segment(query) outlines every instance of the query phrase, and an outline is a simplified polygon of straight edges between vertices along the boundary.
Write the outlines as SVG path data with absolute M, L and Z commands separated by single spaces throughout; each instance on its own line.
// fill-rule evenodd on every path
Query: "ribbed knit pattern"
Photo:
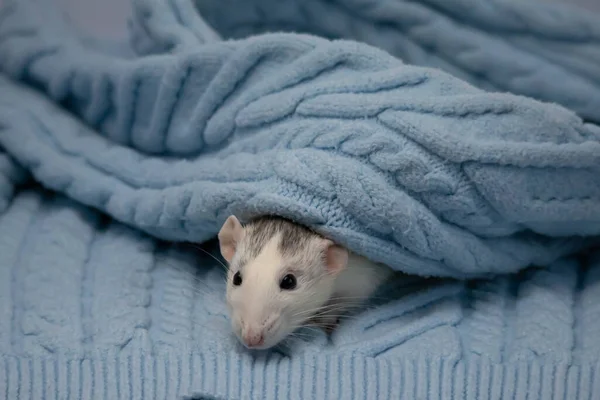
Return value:
M 36 190 L 20 192 L 0 219 L 0 399 L 168 399 L 197 395 L 229 399 L 463 399 L 535 399 L 596 400 L 600 394 L 600 285 L 600 252 L 585 261 L 564 260 L 547 268 L 489 281 L 453 282 L 398 279 L 380 294 L 387 299 L 382 305 L 345 322 L 328 342 L 321 332 L 304 332 L 314 337 L 292 340 L 275 352 L 253 355 L 244 350 L 230 331 L 224 299 L 223 269 L 204 253 L 158 242 L 57 195 Z
M 600 250 L 590 250 L 600 232 L 600 127 L 582 122 L 580 116 L 593 116 L 596 88 L 579 91 L 572 70 L 540 76 L 550 89 L 536 97 L 556 100 L 554 83 L 565 82 L 566 104 L 578 112 L 510 94 L 487 93 L 441 71 L 406 65 L 375 47 L 296 34 L 274 34 L 224 42 L 241 11 L 230 10 L 233 25 L 222 25 L 217 2 L 204 2 L 212 27 L 185 0 L 134 0 L 131 53 L 107 52 L 71 33 L 49 0 L 19 0 L 0 12 L 0 398 L 14 399 L 463 399 L 600 399 Z M 334 237 L 354 251 L 408 273 L 385 286 L 363 313 L 344 322 L 329 339 L 323 332 L 306 329 L 269 353 L 253 354 L 243 349 L 231 332 L 225 300 L 224 272 L 213 243 L 206 244 L 207 254 L 176 242 L 210 240 L 231 212 L 242 217 L 270 213 L 291 217 Z M 466 0 L 414 2 L 381 1 L 379 11 L 372 1 L 303 2 L 316 14 L 344 4 L 351 16 L 362 4 L 366 16 L 405 15 L 417 22 L 436 13 L 456 17 L 462 6 L 465 24 L 494 27 L 508 39 L 510 18 L 527 7 L 489 1 L 507 12 L 490 13 Z M 596 30 L 587 23 L 592 17 L 566 13 L 559 19 L 515 20 L 540 37 L 554 33 L 573 49 L 588 46 L 590 58 L 571 58 L 581 71 L 592 69 Z M 558 71 L 568 61 L 547 61 L 548 68 Z M 484 53 L 491 64 L 509 54 Z M 425 10 L 420 14 L 405 13 L 399 5 Z M 501 80 L 489 78 L 490 85 L 501 87 Z
M 3 358 L 4 366 L 0 371 L 0 379 L 8 379 L 7 399 L 63 399 L 68 392 L 72 398 L 89 399 L 240 399 L 454 399 L 587 399 L 594 400 L 598 397 L 600 380 L 597 366 L 571 367 L 525 363 L 499 365 L 477 358 L 467 363 L 454 360 L 426 359 L 408 360 L 398 363 L 356 357 L 303 355 L 290 360 L 275 356 L 254 359 L 236 354 L 216 354 L 208 350 L 203 352 L 178 355 L 151 356 L 140 353 L 128 356 L 102 355 L 88 361 L 61 359 L 31 359 Z

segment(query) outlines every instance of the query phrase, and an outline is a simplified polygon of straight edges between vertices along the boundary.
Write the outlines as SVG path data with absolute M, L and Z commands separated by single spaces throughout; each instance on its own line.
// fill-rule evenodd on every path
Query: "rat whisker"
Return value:
M 314 314 L 323 310 L 327 310 L 329 308 L 324 307 L 320 307 L 318 308 L 305 310 L 292 314 L 292 316 L 296 317 L 300 317 Z
M 313 338 L 313 336 L 309 334 L 298 332 L 293 332 L 288 335 L 288 337 L 294 337 L 304 339 L 309 339 Z
M 345 303 L 341 304 L 337 304 L 329 304 L 319 307 L 312 309 L 302 311 L 294 314 L 295 317 L 299 317 L 307 315 L 321 315 L 329 313 L 335 311 L 345 310 L 350 311 L 356 309 L 364 309 L 369 307 L 359 303 L 355 304 L 349 304 Z
M 342 313 L 340 314 L 328 314 L 325 316 L 332 318 L 353 318 L 357 319 L 358 317 L 354 315 Z
M 329 299 L 332 300 L 343 301 L 352 300 L 365 301 L 365 298 L 360 296 L 333 296 Z M 370 301 L 371 300 L 390 300 L 390 297 L 376 296 L 369 296 Z
M 313 331 L 319 332 L 320 330 L 320 329 L 310 325 L 305 325 L 301 328 L 306 329 Z
M 335 309 L 328 308 L 322 307 L 324 308 L 319 308 L 306 310 L 293 314 L 294 317 L 297 317 L 312 316 L 332 311 Z
M 316 313 L 310 316 L 303 324 L 311 324 L 320 325 L 323 321 L 323 319 L 330 319 L 335 318 L 342 319 L 340 318 L 346 319 L 350 319 L 361 318 L 360 312 L 352 312 L 345 309 L 335 310 L 328 312 L 324 312 Z
M 228 269 L 228 266 L 211 253 L 200 246 L 196 244 L 192 243 L 192 246 L 197 249 L 203 252 L 215 260 L 219 265 L 223 267 L 223 268 L 227 273 Z

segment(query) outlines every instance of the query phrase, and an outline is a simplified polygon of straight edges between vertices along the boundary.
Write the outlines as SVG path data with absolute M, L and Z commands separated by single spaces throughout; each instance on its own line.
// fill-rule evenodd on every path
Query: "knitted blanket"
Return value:
M 110 45 L 72 30 L 51 0 L 18 0 L 3 8 L 0 15 L 0 393 L 7 399 L 31 399 L 316 398 L 455 398 L 599 399 L 600 395 L 600 252 L 593 250 L 600 232 L 600 127 L 588 121 L 600 121 L 600 19 L 568 8 L 528 2 L 457 0 L 215 1 L 135 0 L 130 43 Z M 365 256 L 408 274 L 388 284 L 365 312 L 346 322 L 330 337 L 309 330 L 269 353 L 252 354 L 242 349 L 230 331 L 224 299 L 224 273 L 210 242 L 204 255 L 179 244 L 211 240 L 230 213 L 244 218 L 273 213 L 305 223 Z M 283 26 L 298 33 L 250 34 L 278 30 Z

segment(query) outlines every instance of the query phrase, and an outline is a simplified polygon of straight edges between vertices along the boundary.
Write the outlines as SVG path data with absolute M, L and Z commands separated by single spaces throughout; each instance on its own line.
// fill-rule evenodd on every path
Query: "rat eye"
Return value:
M 242 278 L 240 273 L 239 271 L 235 273 L 233 277 L 232 282 L 234 286 L 238 286 L 242 284 Z
M 283 290 L 291 290 L 295 288 L 297 283 L 296 280 L 295 276 L 291 274 L 286 274 L 283 278 L 280 283 L 280 288 Z

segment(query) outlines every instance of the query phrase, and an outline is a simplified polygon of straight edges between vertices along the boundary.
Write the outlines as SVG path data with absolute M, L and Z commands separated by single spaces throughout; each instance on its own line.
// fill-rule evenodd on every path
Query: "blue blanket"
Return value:
M 199 1 L 196 10 L 188 0 L 135 0 L 130 44 L 109 45 L 73 31 L 50 0 L 20 0 L 4 8 L 0 17 L 0 292 L 0 390 L 8 398 L 170 398 L 195 395 L 228 398 L 420 398 L 538 398 L 593 399 L 600 396 L 600 254 L 592 250 L 600 233 L 600 127 L 588 121 L 600 121 L 600 18 L 545 4 L 469 0 L 404 2 L 399 0 L 275 1 Z M 315 228 L 357 252 L 408 274 L 383 289 L 376 306 L 344 324 L 331 338 L 308 331 L 273 352 L 256 356 L 243 351 L 229 332 L 221 267 L 215 261 L 170 242 L 210 240 L 230 213 L 245 218 L 265 214 L 283 215 Z M 251 34 L 283 29 L 301 33 Z M 370 44 L 327 38 L 356 39 Z

